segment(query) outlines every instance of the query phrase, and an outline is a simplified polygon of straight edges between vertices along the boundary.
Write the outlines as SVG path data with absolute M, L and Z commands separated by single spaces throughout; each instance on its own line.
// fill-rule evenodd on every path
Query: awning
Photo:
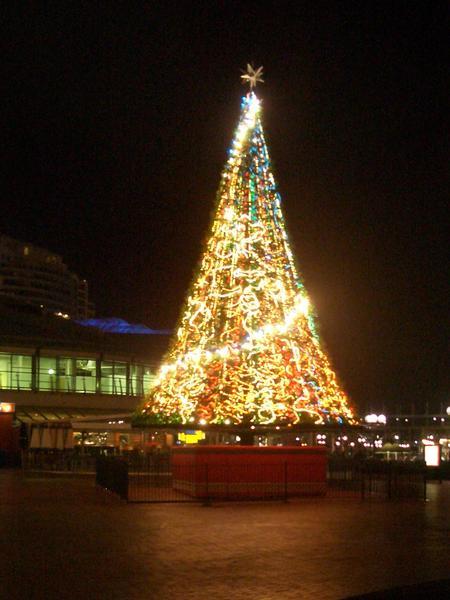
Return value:
M 16 406 L 15 418 L 19 421 L 26 424 L 54 423 L 59 421 L 66 422 L 71 422 L 78 419 L 93 420 L 109 420 L 127 417 L 131 417 L 129 412 L 124 416 L 123 411 L 115 414 L 111 414 L 111 409 L 103 414 L 97 409 L 81 408 L 42 407 L 28 406 Z

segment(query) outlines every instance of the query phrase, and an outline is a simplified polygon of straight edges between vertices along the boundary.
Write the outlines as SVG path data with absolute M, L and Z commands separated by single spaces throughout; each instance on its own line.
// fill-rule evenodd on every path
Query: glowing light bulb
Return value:
M 228 221 L 232 221 L 234 218 L 234 211 L 232 207 L 227 207 L 224 212 L 224 219 Z
M 309 299 L 305 297 L 302 297 L 299 304 L 299 312 L 304 315 L 305 315 L 308 313 L 310 304 Z
M 284 220 L 259 117 L 260 102 L 252 92 L 243 99 L 241 114 L 219 187 L 217 212 L 207 241 L 197 277 L 187 297 L 186 307 L 165 364 L 160 368 L 146 404 L 146 419 L 170 417 L 170 422 L 193 423 L 192 415 L 201 414 L 200 425 L 250 423 L 252 427 L 282 422 L 293 426 L 301 422 L 304 413 L 312 417 L 315 423 L 343 418 L 351 421 L 353 416 L 315 333 L 309 300 L 296 270 L 285 227 Z

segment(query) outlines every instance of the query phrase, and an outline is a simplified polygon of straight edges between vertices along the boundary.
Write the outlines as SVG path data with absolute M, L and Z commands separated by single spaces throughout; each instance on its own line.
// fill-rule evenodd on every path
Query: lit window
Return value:
M 4 353 L 0 353 L 0 389 L 29 390 L 32 388 L 32 355 L 25 355 Z

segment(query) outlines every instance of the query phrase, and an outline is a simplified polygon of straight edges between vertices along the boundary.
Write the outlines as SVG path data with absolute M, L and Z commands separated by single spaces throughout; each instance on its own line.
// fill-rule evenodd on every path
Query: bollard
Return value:
M 211 506 L 211 499 L 209 495 L 209 479 L 208 464 L 205 464 L 204 483 L 205 494 L 204 499 L 203 506 Z

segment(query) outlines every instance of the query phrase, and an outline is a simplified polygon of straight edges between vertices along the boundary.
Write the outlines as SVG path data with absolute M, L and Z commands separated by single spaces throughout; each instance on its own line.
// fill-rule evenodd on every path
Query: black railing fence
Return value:
M 294 497 L 309 496 L 348 497 L 364 499 L 374 498 L 397 499 L 411 498 L 426 499 L 426 469 L 422 464 L 372 461 L 339 460 L 329 459 L 326 482 L 318 481 L 315 470 L 303 465 L 300 475 L 297 464 L 284 463 L 276 465 L 269 464 L 213 465 L 172 465 L 169 455 L 134 458 L 98 457 L 96 465 L 96 484 L 130 502 L 202 502 L 207 504 L 212 501 L 233 500 L 287 500 Z
M 23 469 L 27 475 L 40 472 L 48 472 L 87 473 L 94 473 L 96 470 L 96 456 L 88 453 L 83 453 L 73 450 L 39 449 L 23 451 L 21 459 Z
M 384 496 L 389 499 L 414 498 L 420 498 L 426 500 L 426 493 L 427 471 L 425 465 L 414 463 L 387 461 L 367 461 L 363 467 L 363 476 L 361 479 L 361 494 L 363 498 L 375 494 Z
M 129 501 L 129 467 L 127 461 L 121 458 L 115 457 L 98 456 L 96 463 L 96 483 L 98 486 L 116 494 L 124 500 Z
M 128 502 L 199 502 L 208 503 L 214 500 L 284 500 L 297 495 L 317 496 L 326 494 L 326 482 L 318 481 L 314 470 L 303 465 L 299 476 L 297 464 L 284 463 L 280 464 L 241 464 L 237 465 L 221 464 L 196 464 L 172 465 L 168 462 L 153 463 L 147 468 L 130 464 L 122 459 L 110 458 L 102 459 L 97 462 L 97 483 L 124 498 L 124 493 L 116 491 L 116 486 L 120 488 L 124 479 L 123 470 L 127 469 L 128 483 L 127 498 Z M 117 477 L 120 482 L 116 485 L 114 479 L 114 470 L 117 464 Z M 107 485 L 102 485 L 101 481 L 107 481 Z
M 330 457 L 327 473 L 327 484 L 329 492 L 341 494 L 347 492 L 359 493 L 362 499 L 379 496 L 389 499 L 402 498 L 413 498 L 426 499 L 427 467 L 422 463 L 387 461 L 369 459 L 365 460 L 345 459 L 338 459 Z
M 271 465 L 253 465 L 215 466 L 213 473 L 207 471 L 206 467 L 189 465 L 173 467 L 170 452 L 129 452 L 119 456 L 93 450 L 82 452 L 77 449 L 63 451 L 39 449 L 23 451 L 21 461 L 25 474 L 30 476 L 44 472 L 59 474 L 63 473 L 88 475 L 97 472 L 98 484 L 104 488 L 102 474 L 108 467 L 109 489 L 116 490 L 115 479 L 121 480 L 121 469 L 126 469 L 128 474 L 127 497 L 129 501 L 158 502 L 203 501 L 205 497 L 229 499 L 244 499 L 251 496 L 262 499 L 282 499 L 296 494 L 300 495 L 325 494 L 332 497 L 387 498 L 426 498 L 426 479 L 438 476 L 422 463 L 385 461 L 370 459 L 366 460 L 329 456 L 327 468 L 326 485 L 321 487 L 314 479 L 313 473 L 308 474 L 307 467 L 303 465 L 302 483 L 294 485 L 291 481 L 298 479 L 294 471 L 299 467 L 293 464 Z
M 120 453 L 115 449 L 108 447 L 85 447 L 77 446 L 72 449 L 61 450 L 52 448 L 24 449 L 21 454 L 21 463 L 24 470 L 27 474 L 42 471 L 50 472 L 95 473 L 96 469 L 96 462 L 98 457 L 106 457 L 123 458 L 132 470 L 145 472 L 154 468 L 168 468 L 170 461 L 170 455 L 165 452 L 146 453 L 134 451 Z

